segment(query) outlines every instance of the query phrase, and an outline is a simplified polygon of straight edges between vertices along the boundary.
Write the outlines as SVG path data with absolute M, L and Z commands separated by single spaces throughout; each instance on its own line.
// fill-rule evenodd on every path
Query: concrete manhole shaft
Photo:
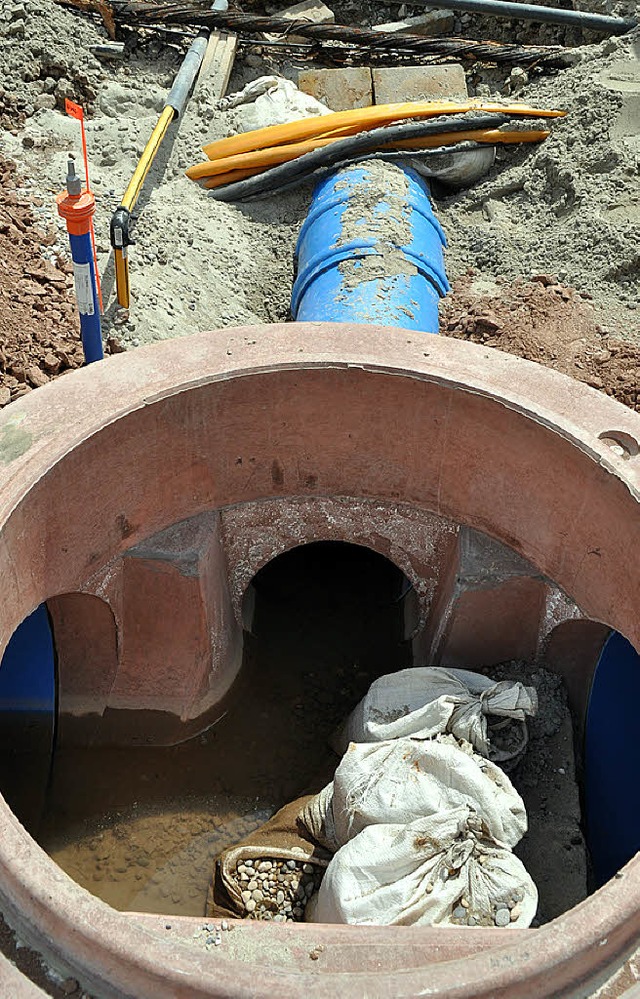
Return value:
M 415 585 L 419 605 L 411 629 L 423 654 L 444 649 L 453 629 L 437 629 L 451 596 L 444 568 L 459 565 L 450 553 L 467 545 L 469 580 L 473 576 L 473 539 L 507 547 L 520 562 L 506 572 L 518 599 L 539 600 L 538 625 L 580 617 L 614 629 L 640 648 L 640 417 L 594 390 L 529 362 L 461 341 L 372 326 L 292 324 L 224 330 L 161 344 L 114 357 L 45 387 L 2 411 L 0 418 L 0 573 L 4 583 L 0 614 L 2 649 L 20 623 L 45 600 L 62 624 L 74 619 L 68 605 L 90 610 L 97 632 L 125 636 L 89 678 L 68 659 L 65 692 L 68 723 L 84 719 L 97 731 L 106 717 L 127 742 L 127 713 L 143 707 L 166 741 L 183 736 L 214 708 L 234 679 L 242 636 L 242 598 L 255 572 L 271 557 L 295 543 L 331 538 L 363 543 L 354 525 L 366 518 L 377 549 L 392 559 Z M 633 859 L 618 876 L 576 908 L 539 930 L 432 929 L 239 923 L 212 956 L 189 942 L 201 920 L 120 914 L 81 889 L 50 860 L 0 800 L 0 906 L 21 937 L 99 996 L 173 997 L 342 995 L 411 996 L 424 992 L 451 997 L 585 994 L 587 985 L 605 981 L 640 937 L 640 860 Z M 141 651 L 126 638 L 126 608 L 150 578 L 149 562 L 158 570 L 158 601 L 206 579 L 212 647 L 191 649 L 198 667 L 180 693 L 169 670 L 156 673 L 153 698 L 140 678 Z M 283 516 L 272 551 L 263 540 Z M 286 534 L 287 525 L 307 524 L 297 541 Z M 95 693 L 101 681 L 115 699 Z M 5 994 L 20 995 L 9 976 Z M 574 692 L 587 681 L 573 675 Z M 436 576 L 435 590 L 420 585 Z M 392 514 L 397 532 L 384 528 Z

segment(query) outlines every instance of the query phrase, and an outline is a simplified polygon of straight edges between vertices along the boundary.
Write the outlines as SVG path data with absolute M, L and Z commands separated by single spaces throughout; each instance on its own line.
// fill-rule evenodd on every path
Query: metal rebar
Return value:
M 497 64 L 530 65 L 535 63 L 559 67 L 566 66 L 565 50 L 560 46 L 527 46 L 457 38 L 427 38 L 419 35 L 377 32 L 367 28 L 330 24 L 319 24 L 276 17 L 268 17 L 228 12 L 223 14 L 210 11 L 196 4 L 152 4 L 136 0 L 120 3 L 116 1 L 112 5 L 117 17 L 124 23 L 151 26 L 154 22 L 218 28 L 236 33 L 258 32 L 299 35 L 323 43 L 336 43 L 350 45 L 376 53 L 386 52 L 393 53 L 400 49 L 418 55 L 447 57 Z
M 528 20 L 563 25 L 567 25 L 609 34 L 624 34 L 639 24 L 635 18 L 623 18 L 580 11 L 555 8 L 541 5 L 500 0 L 446 0 L 447 9 L 477 13 L 519 20 Z M 411 0 L 414 5 L 430 7 L 441 7 L 444 0 Z M 405 0 L 385 0 L 385 2 L 401 3 Z

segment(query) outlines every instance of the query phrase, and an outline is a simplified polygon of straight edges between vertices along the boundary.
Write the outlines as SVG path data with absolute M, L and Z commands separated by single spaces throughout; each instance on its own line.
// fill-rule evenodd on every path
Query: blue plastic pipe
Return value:
M 70 246 L 74 272 L 76 297 L 80 320 L 82 345 L 86 362 L 90 363 L 104 358 L 101 331 L 101 322 L 93 255 L 90 233 L 75 235 L 69 233 Z
M 640 700 L 640 655 L 620 633 L 612 632 L 604 647 L 595 670 L 587 711 L 584 758 L 584 775 L 587 839 L 596 886 L 600 887 L 640 850 L 640 799 L 636 788 L 640 770 L 640 746 L 637 736 L 637 717 Z
M 392 194 L 385 195 L 378 162 L 341 169 L 324 180 L 315 189 L 308 215 L 302 227 L 296 247 L 297 275 L 292 294 L 292 315 L 296 321 L 324 321 L 380 324 L 434 333 L 438 332 L 438 299 L 449 291 L 442 252 L 447 242 L 444 233 L 432 211 L 428 188 L 422 178 L 411 168 L 400 167 L 406 179 L 406 191 L 400 199 L 396 184 Z M 380 200 L 359 217 L 358 209 L 376 189 L 380 190 Z
M 8 644 L 0 664 L 0 712 L 53 713 L 55 709 L 55 673 L 53 636 L 45 603 L 41 604 L 15 631 Z

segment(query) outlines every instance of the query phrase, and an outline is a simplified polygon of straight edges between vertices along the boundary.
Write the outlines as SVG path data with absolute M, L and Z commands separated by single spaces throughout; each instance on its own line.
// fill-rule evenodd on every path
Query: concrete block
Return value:
M 122 560 L 121 623 L 118 638 L 118 669 L 111 681 L 104 718 L 97 737 L 101 741 L 136 741 L 135 725 L 146 711 L 147 741 L 177 740 L 191 733 L 192 721 L 214 709 L 232 684 L 241 661 L 241 631 L 235 620 L 228 590 L 225 559 L 220 542 L 217 515 L 210 512 L 176 524 L 126 551 Z
M 373 26 L 372 30 L 382 33 L 408 33 L 426 36 L 432 36 L 445 35 L 453 31 L 455 18 L 452 11 L 438 9 L 417 16 Z
M 429 100 L 464 100 L 468 95 L 466 80 L 462 64 L 450 65 L 397 67 L 372 69 L 372 75 L 374 102 L 379 105 L 408 101 Z
M 58 744 L 62 745 L 91 743 L 107 703 L 118 670 L 118 657 L 116 624 L 110 604 L 95 596 L 83 593 L 68 593 L 53 598 L 47 602 L 53 630 L 57 659 L 58 681 Z
M 451 560 L 447 572 L 440 577 L 438 590 L 434 596 L 433 611 L 425 635 L 425 660 L 447 666 L 473 667 L 493 664 L 511 659 L 535 660 L 538 651 L 541 623 L 545 616 L 549 585 L 526 559 L 490 537 L 468 528 L 462 528 L 459 535 L 457 557 Z
M 338 69 L 312 69 L 300 73 L 298 83 L 299 89 L 325 104 L 333 111 L 338 111 L 370 106 L 373 102 L 371 71 L 369 67 L 351 67 Z
M 335 23 L 335 16 L 332 10 L 319 0 L 302 0 L 304 1 L 277 12 L 275 16 L 295 20 L 305 20 L 314 23 Z
M 514 659 L 535 662 L 540 617 L 544 604 L 546 588 L 543 580 L 517 576 L 493 588 L 469 590 L 460 594 L 454 606 L 448 633 L 445 638 L 440 660 L 441 665 L 470 668 L 490 665 Z
M 335 16 L 332 10 L 319 0 L 302 0 L 304 1 L 277 12 L 274 16 L 292 20 L 302 20 L 317 24 L 335 23 Z M 301 35 L 292 34 L 288 36 L 289 40 L 297 42 L 308 43 L 309 39 Z M 277 34 L 266 38 L 281 38 Z

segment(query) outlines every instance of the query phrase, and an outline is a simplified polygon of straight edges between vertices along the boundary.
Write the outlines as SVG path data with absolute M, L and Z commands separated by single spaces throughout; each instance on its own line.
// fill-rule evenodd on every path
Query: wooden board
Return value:
M 212 84 L 215 96 L 218 100 L 225 95 L 232 70 L 237 46 L 237 36 L 231 33 L 212 30 L 199 73 L 195 90 L 196 94 L 205 81 Z

